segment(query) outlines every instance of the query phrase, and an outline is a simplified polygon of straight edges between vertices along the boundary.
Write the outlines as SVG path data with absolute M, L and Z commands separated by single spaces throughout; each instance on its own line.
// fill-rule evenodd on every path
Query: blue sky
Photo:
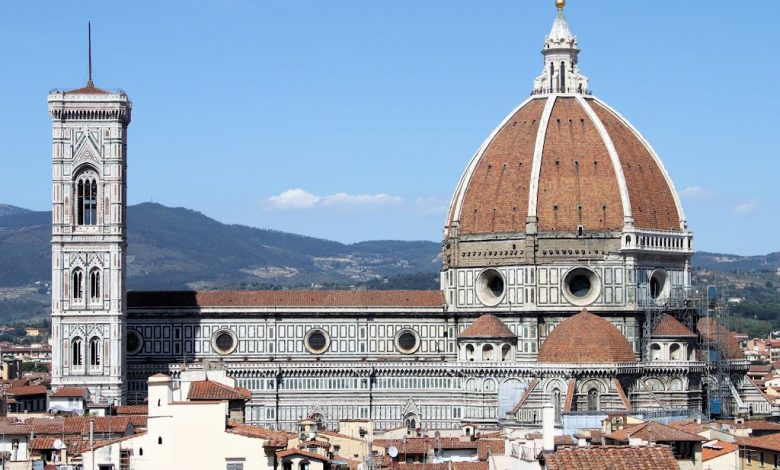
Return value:
M 99 87 L 126 89 L 134 104 L 129 146 L 129 203 L 149 201 L 195 209 L 221 221 L 277 229 L 350 242 L 369 239 L 439 239 L 451 193 L 474 150 L 509 111 L 526 97 L 542 65 L 539 50 L 556 14 L 552 0 L 331 0 L 72 2 L 65 6 L 42 2 L 15 2 L 0 18 L 0 202 L 41 210 L 50 208 L 50 124 L 45 107 L 48 89 L 79 87 L 86 81 L 86 22 L 93 20 L 94 80 Z M 595 93 L 626 116 L 654 144 L 681 195 L 699 250 L 754 254 L 779 250 L 780 210 L 780 160 L 777 148 L 780 68 L 774 47 L 780 2 L 569 0 L 565 14 L 581 45 L 580 65 Z

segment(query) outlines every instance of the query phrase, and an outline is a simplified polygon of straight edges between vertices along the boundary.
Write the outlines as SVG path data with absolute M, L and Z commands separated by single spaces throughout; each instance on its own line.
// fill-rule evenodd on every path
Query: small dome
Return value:
M 462 332 L 458 336 L 458 338 L 516 338 L 516 335 L 497 317 L 491 314 L 485 314 L 481 316 Z
M 636 357 L 629 342 L 618 329 L 607 320 L 583 309 L 581 312 L 567 319 L 559 324 L 541 345 L 538 356 L 537 361 L 541 363 L 569 363 L 573 364 L 592 363 L 621 363 L 636 362 Z
M 651 336 L 655 338 L 669 337 L 673 337 L 677 338 L 682 337 L 694 337 L 698 336 L 676 319 L 667 313 L 663 313 L 660 318 L 657 325 L 653 331 Z

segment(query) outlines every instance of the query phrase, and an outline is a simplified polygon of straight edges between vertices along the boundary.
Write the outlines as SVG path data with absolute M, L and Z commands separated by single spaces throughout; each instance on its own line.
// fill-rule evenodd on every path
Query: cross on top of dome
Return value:
M 577 64 L 577 58 L 579 51 L 577 39 L 572 33 L 564 16 L 565 0 L 556 0 L 557 14 L 550 32 L 545 38 L 544 47 L 542 51 L 544 58 L 544 67 L 542 73 L 534 82 L 533 94 L 570 93 L 589 94 L 587 77 L 581 74 Z

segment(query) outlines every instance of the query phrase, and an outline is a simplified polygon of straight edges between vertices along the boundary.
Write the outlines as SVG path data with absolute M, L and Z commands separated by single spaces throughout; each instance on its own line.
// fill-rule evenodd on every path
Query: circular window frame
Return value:
M 409 328 L 403 328 L 397 332 L 394 339 L 394 343 L 397 350 L 403 354 L 413 354 L 419 350 L 421 343 L 420 337 L 418 333 L 414 330 Z M 415 340 L 415 344 L 413 348 L 407 349 L 402 348 L 400 344 L 400 339 L 403 334 L 409 333 L 414 336 Z
M 222 356 L 231 354 L 237 349 L 238 343 L 238 338 L 236 334 L 232 330 L 228 329 L 220 329 L 213 334 L 211 338 L 211 343 L 212 351 Z M 232 337 L 233 341 L 232 345 L 229 349 L 225 350 L 220 349 L 217 345 L 217 338 L 223 334 L 227 334 Z
M 128 355 L 134 355 L 140 353 L 143 349 L 144 343 L 144 339 L 142 335 L 137 330 L 129 329 L 128 330 L 126 335 L 128 338 L 131 334 L 137 337 L 138 341 L 138 347 L 131 351 L 126 347 L 129 345 L 129 341 L 126 337 L 126 342 L 125 347 Z
M 601 294 L 601 281 L 597 273 L 591 269 L 586 267 L 577 267 L 568 271 L 563 277 L 562 284 L 562 292 L 565 299 L 572 304 L 578 306 L 588 306 L 597 301 Z M 586 296 L 577 296 L 571 291 L 570 286 L 571 281 L 576 277 L 582 275 L 587 276 L 590 283 L 590 290 Z
M 506 280 L 503 274 L 500 270 L 493 268 L 485 268 L 477 276 L 474 286 L 476 297 L 484 306 L 493 307 L 499 305 L 505 298 L 507 289 L 506 284 Z M 489 286 L 490 281 L 497 278 L 501 280 L 502 289 L 500 294 L 497 296 Z
M 319 328 L 315 328 L 308 331 L 305 335 L 303 340 L 304 346 L 306 350 L 313 354 L 318 355 L 322 354 L 328 351 L 330 347 L 331 343 L 331 339 L 329 333 L 323 329 Z M 325 345 L 322 349 L 318 350 L 311 347 L 309 343 L 309 337 L 315 333 L 319 333 L 323 335 L 325 339 Z
M 667 303 L 670 297 L 671 289 L 671 282 L 669 274 L 667 271 L 661 268 L 655 268 L 650 274 L 648 278 L 648 283 L 647 287 L 648 291 L 648 297 L 657 305 L 663 305 Z M 656 297 L 653 297 L 652 287 L 652 283 L 654 279 L 660 282 L 662 286 L 659 293 Z

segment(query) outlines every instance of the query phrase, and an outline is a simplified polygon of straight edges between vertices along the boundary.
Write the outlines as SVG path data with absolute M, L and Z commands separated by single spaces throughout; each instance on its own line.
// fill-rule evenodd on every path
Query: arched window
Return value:
M 510 345 L 506 344 L 502 346 L 502 361 L 509 361 L 511 358 L 511 349 Z
M 587 411 L 599 411 L 599 392 L 595 387 L 588 390 L 587 395 Z
M 561 394 L 560 390 L 556 388 L 557 389 L 553 389 L 552 396 L 553 403 L 555 412 L 555 419 L 556 423 L 560 423 L 562 415 L 561 414 L 562 409 L 561 406 Z
M 470 344 L 468 344 L 465 349 L 466 353 L 466 361 L 474 361 L 474 346 Z
M 652 361 L 656 361 L 661 360 L 661 346 L 657 343 L 653 343 L 651 346 L 651 359 Z
M 90 296 L 90 300 L 94 301 L 99 300 L 100 296 L 101 288 L 100 271 L 98 268 L 94 268 L 90 271 L 89 282 Z
M 683 389 L 683 383 L 681 379 L 679 378 L 673 378 L 670 382 L 670 387 L 669 387 L 671 391 L 682 391 Z
M 72 366 L 78 368 L 83 366 L 83 342 L 81 338 L 77 337 L 72 340 L 71 345 L 72 362 Z
M 160 435 L 158 438 L 158 445 L 162 445 L 163 441 L 162 437 Z
M 682 349 L 680 345 L 675 343 L 670 346 L 670 360 L 675 361 L 683 360 L 683 358 Z
M 98 196 L 97 191 L 98 186 L 97 181 L 97 177 L 94 171 L 89 169 L 80 173 L 77 178 L 76 187 L 76 219 L 77 225 L 96 225 L 98 212 L 97 207 Z
M 482 361 L 490 361 L 494 360 L 493 354 L 493 347 L 490 345 L 484 345 L 482 349 Z
M 98 337 L 94 337 L 90 339 L 89 346 L 89 354 L 90 368 L 99 368 L 101 363 L 100 353 L 101 349 L 101 341 Z
M 72 299 L 78 301 L 83 300 L 84 294 L 83 276 L 83 272 L 79 267 L 72 272 L 71 286 L 72 284 Z

